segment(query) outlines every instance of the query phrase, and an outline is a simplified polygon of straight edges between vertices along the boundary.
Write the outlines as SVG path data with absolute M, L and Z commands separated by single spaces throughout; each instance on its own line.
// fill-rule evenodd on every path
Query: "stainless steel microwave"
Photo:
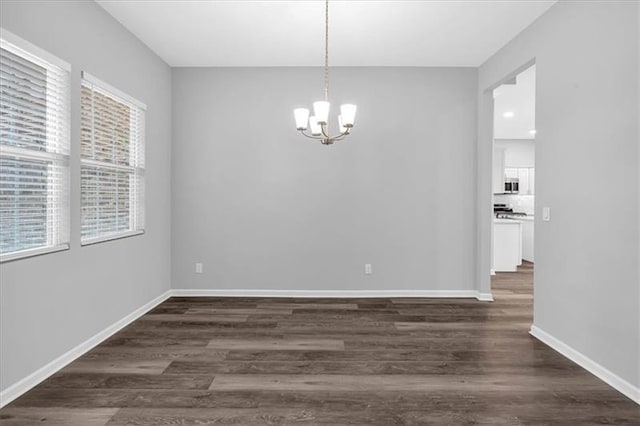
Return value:
M 507 193 L 519 193 L 519 179 L 515 178 L 507 178 L 505 179 L 504 188 L 504 192 Z

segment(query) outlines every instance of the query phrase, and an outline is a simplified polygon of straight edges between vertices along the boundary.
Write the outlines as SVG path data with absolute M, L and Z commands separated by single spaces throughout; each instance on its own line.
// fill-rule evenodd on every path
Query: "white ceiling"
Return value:
M 536 69 L 535 65 L 520 73 L 516 78 L 516 84 L 507 84 L 500 86 L 494 90 L 494 139 L 533 139 L 536 137 L 529 132 L 535 129 L 535 93 Z M 506 118 L 505 113 L 509 113 Z
M 324 23 L 324 1 L 153 1 L 96 0 L 100 5 L 167 62 L 170 66 L 317 66 L 323 63 Z M 330 66 L 479 66 L 556 2 L 544 0 L 494 1 L 367 1 L 363 0 L 330 1 Z

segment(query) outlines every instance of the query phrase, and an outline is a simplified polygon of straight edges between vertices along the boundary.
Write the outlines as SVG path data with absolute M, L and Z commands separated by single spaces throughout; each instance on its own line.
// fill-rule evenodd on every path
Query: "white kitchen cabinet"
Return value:
M 519 195 L 526 195 L 530 194 L 529 170 L 528 168 L 518 168 L 517 174 L 518 172 L 519 186 Z
M 508 179 L 517 179 L 518 177 L 518 168 L 512 167 L 508 167 L 504 169 L 504 177 Z
M 503 148 L 505 149 L 505 167 L 535 167 L 535 140 L 505 141 L 496 140 L 498 141 L 494 141 L 494 147 Z
M 522 221 L 506 219 L 494 219 L 493 234 L 493 270 L 497 272 L 513 272 L 517 271 L 517 267 L 522 263 Z
M 494 148 L 493 157 L 492 181 L 493 193 L 496 194 L 504 193 L 504 167 L 505 149 L 501 148 Z
M 531 167 L 506 167 L 504 170 L 504 177 L 507 179 L 518 179 L 519 184 L 519 188 L 518 195 L 535 195 L 535 169 Z
M 534 263 L 534 223 L 533 218 L 522 220 L 522 259 Z
M 535 168 L 518 168 L 519 190 L 519 195 L 535 195 Z

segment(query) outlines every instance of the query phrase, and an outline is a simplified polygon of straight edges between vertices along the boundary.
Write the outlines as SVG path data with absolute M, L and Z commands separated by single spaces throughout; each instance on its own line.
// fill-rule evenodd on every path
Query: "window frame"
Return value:
M 146 170 L 145 149 L 146 143 L 145 124 L 147 108 L 145 104 L 87 72 L 81 71 L 81 92 L 84 86 L 91 86 L 91 90 L 100 92 L 104 95 L 131 108 L 136 108 L 140 110 L 143 122 L 141 140 L 130 140 L 130 143 L 142 144 L 142 166 L 128 166 L 91 159 L 82 157 L 82 138 L 80 138 L 80 200 L 80 217 L 81 227 L 80 231 L 81 247 L 145 234 L 146 225 L 145 216 L 146 190 L 144 186 Z M 139 208 L 138 201 L 142 202 L 143 216 L 141 229 L 130 229 L 126 231 L 114 232 L 102 235 L 87 237 L 82 236 L 83 207 L 82 202 L 83 195 L 82 188 L 82 170 L 84 166 L 92 167 L 96 170 L 123 171 L 131 173 L 135 176 L 141 171 L 139 178 L 143 181 L 141 200 L 130 195 L 130 217 Z M 82 115 L 79 122 L 82 129 Z M 130 218 L 130 223 L 134 222 Z
M 38 151 L 23 147 L 0 144 L 1 157 L 22 161 L 45 161 L 51 164 L 62 168 L 64 175 L 60 191 L 56 191 L 53 186 L 47 184 L 47 195 L 46 245 L 8 252 L 0 253 L 0 263 L 4 263 L 17 260 L 70 249 L 70 208 L 69 210 L 71 172 L 70 167 L 71 141 L 70 137 L 71 129 L 71 65 L 62 59 L 0 27 L 0 47 L 27 61 L 44 68 L 48 71 L 53 67 L 57 67 L 66 76 L 66 87 L 54 88 L 52 83 L 45 86 L 47 99 L 51 96 L 62 96 L 63 100 L 60 104 L 66 108 L 62 114 L 51 115 L 50 109 L 47 109 L 45 126 L 49 129 L 60 125 L 64 130 L 64 135 L 60 138 L 67 153 L 44 151 Z M 54 240 L 61 235 L 56 231 L 62 226 L 66 226 L 66 233 L 60 242 Z M 56 221 L 49 220 L 49 216 L 53 214 L 51 210 L 52 206 L 60 211 Z M 62 197 L 53 202 L 49 202 L 54 197 Z M 55 117 L 61 121 L 53 123 Z

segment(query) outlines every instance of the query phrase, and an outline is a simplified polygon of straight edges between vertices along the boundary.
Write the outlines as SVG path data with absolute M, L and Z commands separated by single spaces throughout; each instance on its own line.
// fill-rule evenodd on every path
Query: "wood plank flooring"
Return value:
M 526 264 L 516 273 L 500 274 L 493 279 L 494 303 L 463 299 L 344 299 L 171 298 L 0 411 L 0 425 L 195 425 L 362 424 L 399 425 L 403 424 L 570 425 L 597 424 L 640 425 L 640 407 L 528 334 L 532 316 L 532 267 Z

